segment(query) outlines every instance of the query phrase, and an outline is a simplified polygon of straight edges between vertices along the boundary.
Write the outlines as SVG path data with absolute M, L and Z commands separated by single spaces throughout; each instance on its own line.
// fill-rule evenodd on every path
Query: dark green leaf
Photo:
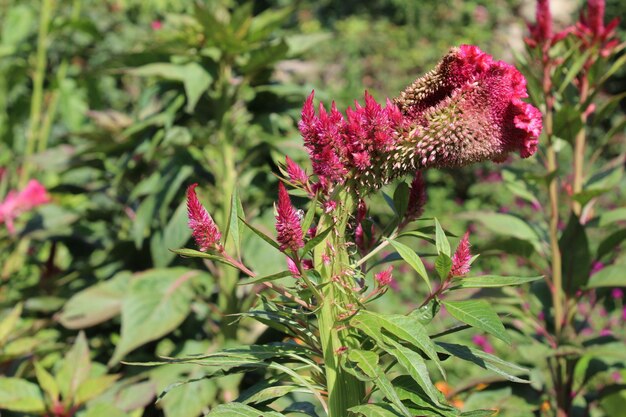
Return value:
M 485 276 L 467 277 L 459 277 L 454 279 L 454 287 L 450 289 L 465 288 L 488 288 L 509 286 L 516 285 L 520 285 L 542 279 L 544 276 L 526 277 L 500 276 L 493 275 L 483 275 Z
M 510 344 L 510 338 L 498 316 L 489 303 L 484 300 L 465 300 L 463 301 L 443 301 L 442 303 L 453 317 L 462 322 L 487 332 Z
M 436 245 L 438 253 L 443 253 L 449 257 L 451 256 L 451 251 L 450 244 L 443 229 L 440 224 L 436 218 L 434 219 L 435 223 Z
M 426 270 L 419 256 L 409 247 L 401 243 L 394 240 L 388 240 L 398 253 L 418 274 L 425 282 L 427 285 L 430 292 L 432 290 Z
M 563 290 L 569 294 L 573 294 L 586 284 L 590 273 L 592 260 L 585 228 L 580 224 L 577 216 L 573 212 L 559 241 L 559 246 L 561 251 L 562 257 Z

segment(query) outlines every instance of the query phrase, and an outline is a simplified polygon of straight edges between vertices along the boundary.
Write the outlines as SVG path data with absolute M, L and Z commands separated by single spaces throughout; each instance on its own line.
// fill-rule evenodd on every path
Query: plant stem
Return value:
M 580 193 L 582 190 L 584 175 L 584 163 L 586 143 L 586 131 L 585 127 L 587 122 L 587 112 L 582 107 L 588 99 L 589 85 L 587 74 L 583 74 L 580 79 L 580 95 L 579 102 L 581 106 L 581 113 L 580 117 L 581 125 L 580 129 L 577 134 L 575 139 L 574 156 L 574 167 L 573 190 L 573 195 Z M 580 217 L 582 208 L 579 202 L 573 200 L 572 205 L 572 209 L 575 214 Z
M 37 45 L 36 61 L 35 72 L 33 78 L 33 91 L 31 99 L 30 118 L 29 127 L 22 171 L 20 177 L 19 184 L 22 188 L 29 179 L 32 168 L 32 156 L 35 151 L 36 142 L 40 129 L 43 104 L 43 86 L 47 63 L 47 41 L 53 6 L 53 0 L 42 0 L 42 5 L 39 26 Z
M 333 213 L 323 215 L 318 225 L 319 230 L 324 230 L 334 224 L 335 229 L 327 236 L 326 240 L 318 245 L 314 252 L 314 262 L 321 272 L 323 286 L 322 293 L 324 298 L 320 300 L 321 306 L 318 313 L 318 318 L 325 368 L 328 397 L 328 417 L 344 417 L 348 415 L 348 409 L 361 403 L 365 397 L 365 385 L 354 376 L 348 373 L 341 367 L 338 349 L 343 347 L 356 348 L 354 339 L 349 337 L 349 329 L 339 329 L 341 325 L 339 317 L 340 312 L 348 310 L 348 306 L 351 302 L 349 293 L 350 289 L 342 288 L 342 283 L 347 286 L 354 285 L 352 277 L 347 275 L 346 270 L 350 267 L 348 254 L 344 238 L 348 219 L 355 206 L 354 199 L 347 191 L 341 190 L 334 194 L 339 197 L 339 203 L 337 208 Z M 330 257 L 331 261 L 329 265 L 324 264 L 325 255 Z

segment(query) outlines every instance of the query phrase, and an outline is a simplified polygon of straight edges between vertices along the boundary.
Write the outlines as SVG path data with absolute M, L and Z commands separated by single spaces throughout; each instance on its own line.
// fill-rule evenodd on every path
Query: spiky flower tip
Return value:
M 604 24 L 605 12 L 605 0 L 587 0 L 587 12 L 581 11 L 579 20 L 576 24 L 573 30 L 574 35 L 582 41 L 584 48 L 588 49 L 593 45 L 599 45 L 601 55 L 606 57 L 615 52 L 620 40 L 616 37 L 617 33 L 616 29 L 619 23 L 619 18 L 615 18 L 606 25 Z
M 5 223 L 10 234 L 15 234 L 14 219 L 23 213 L 29 211 L 38 206 L 48 203 L 51 199 L 44 186 L 36 180 L 30 180 L 24 188 L 19 192 L 15 190 L 10 191 L 0 205 L 0 224 Z
M 295 162 L 290 158 L 286 155 L 286 168 L 289 178 L 293 183 L 301 185 L 305 185 L 308 181 L 308 177 L 306 173 L 302 167 L 301 167 Z
M 390 267 L 382 271 L 375 274 L 375 279 L 379 287 L 385 287 L 389 285 L 393 281 L 392 272 L 394 268 L 395 267 L 391 266 Z
M 405 120 L 398 107 L 388 100 L 385 107 L 376 102 L 374 98 L 366 92 L 364 98 L 364 106 L 355 101 L 354 108 L 347 108 L 345 118 L 333 102 L 328 112 L 321 102 L 317 114 L 313 103 L 314 93 L 313 91 L 304 104 L 299 128 L 312 161 L 314 172 L 321 178 L 330 183 L 343 183 L 350 179 L 362 184 L 378 181 L 382 178 L 380 169 L 389 152 L 393 150 L 399 133 L 405 125 Z
M 522 74 L 512 66 L 501 61 L 494 61 L 492 57 L 474 46 L 463 45 L 458 48 L 452 48 L 433 71 L 418 79 L 401 94 L 395 101 L 405 117 L 411 120 L 412 132 L 396 145 L 395 153 L 391 157 L 389 170 L 394 174 L 406 174 L 420 168 L 438 167 L 453 168 L 488 160 L 499 162 L 504 161 L 509 153 L 517 150 L 524 159 L 536 153 L 539 135 L 542 129 L 542 118 L 539 110 L 520 99 L 527 97 L 526 81 Z
M 221 234 L 217 226 L 208 212 L 199 201 L 195 191 L 198 184 L 194 183 L 188 187 L 187 192 L 188 225 L 192 231 L 192 236 L 201 251 L 205 251 L 212 248 L 219 248 L 219 243 Z
M 411 184 L 409 192 L 409 199 L 406 213 L 405 214 L 405 221 L 411 221 L 420 217 L 423 213 L 427 197 L 426 192 L 426 184 L 423 177 L 422 171 L 417 171 Z
M 281 250 L 288 250 L 296 251 L 304 246 L 303 235 L 299 217 L 296 210 L 292 205 L 287 191 L 283 183 L 279 183 L 279 187 L 276 222 L 277 240 L 280 244 Z
M 462 276 L 466 274 L 470 271 L 470 264 L 472 256 L 470 251 L 469 234 L 468 230 L 464 235 L 459 244 L 455 252 L 452 257 L 452 266 L 449 275 L 451 277 L 457 277 Z

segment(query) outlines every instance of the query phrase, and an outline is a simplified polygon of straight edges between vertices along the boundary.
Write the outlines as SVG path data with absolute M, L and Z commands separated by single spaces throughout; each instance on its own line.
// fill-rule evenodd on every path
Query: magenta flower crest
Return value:
M 585 48 L 588 48 L 595 44 L 599 45 L 602 56 L 606 57 L 612 54 L 619 43 L 619 39 L 616 38 L 616 29 L 619 23 L 619 18 L 614 18 L 606 27 L 604 23 L 605 13 L 605 0 L 588 0 L 586 13 L 581 11 L 580 17 L 573 30 L 574 35 L 582 41 Z
M 279 188 L 276 220 L 277 240 L 280 244 L 281 250 L 289 250 L 296 251 L 304 246 L 303 234 L 298 215 L 296 209 L 292 206 L 290 198 L 286 189 L 283 183 L 279 183 Z
M 389 266 L 388 268 L 382 271 L 375 274 L 375 280 L 379 287 L 385 287 L 389 285 L 393 281 L 392 272 L 394 268 L 393 266 Z
M 45 188 L 41 183 L 36 180 L 30 180 L 24 188 L 20 191 L 13 190 L 9 192 L 2 203 L 0 203 L 0 224 L 5 223 L 10 234 L 15 234 L 14 220 L 23 213 L 31 210 L 36 207 L 50 202 L 50 197 Z
M 304 169 L 287 156 L 286 157 L 286 168 L 289 178 L 292 182 L 296 184 L 305 185 L 308 181 L 308 177 Z
M 188 225 L 192 232 L 192 236 L 201 251 L 206 251 L 213 248 L 220 249 L 219 241 L 221 237 L 220 231 L 209 213 L 199 201 L 195 191 L 198 184 L 194 183 L 188 187 L 187 192 Z
M 469 234 L 468 230 L 464 235 L 459 244 L 455 252 L 452 257 L 452 266 L 449 275 L 451 277 L 458 277 L 462 276 L 466 274 L 470 271 L 470 264 L 472 256 L 470 251 Z

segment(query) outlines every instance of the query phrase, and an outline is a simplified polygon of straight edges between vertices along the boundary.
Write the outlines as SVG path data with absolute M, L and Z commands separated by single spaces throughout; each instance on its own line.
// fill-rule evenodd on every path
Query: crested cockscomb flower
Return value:
M 387 286 L 393 281 L 392 272 L 394 268 L 393 266 L 389 266 L 388 268 L 382 271 L 375 274 L 375 279 L 379 287 L 385 287 Z
M 462 276 L 468 273 L 470 269 L 470 264 L 472 256 L 470 250 L 469 235 L 469 231 L 467 231 L 459 243 L 455 252 L 452 257 L 452 266 L 449 275 L 451 277 L 457 277 Z
M 396 102 L 404 114 L 414 121 L 414 135 L 398 144 L 392 169 L 409 172 L 419 168 L 436 167 L 460 167 L 471 163 L 488 160 L 500 162 L 506 159 L 509 152 L 518 151 L 523 158 L 531 156 L 537 149 L 537 140 L 542 128 L 541 113 L 533 106 L 520 100 L 527 97 L 526 81 L 522 74 L 512 66 L 501 61 L 496 61 L 475 46 L 464 45 L 459 48 L 454 48 L 444 57 L 435 70 L 417 80 L 403 92 Z
M 280 244 L 281 250 L 288 250 L 296 251 L 304 246 L 303 235 L 302 229 L 300 223 L 300 219 L 296 210 L 292 205 L 287 191 L 283 183 L 279 183 L 279 187 L 276 222 L 277 240 Z
M 405 221 L 411 221 L 417 219 L 422 215 L 426 201 L 426 185 L 423 176 L 422 171 L 417 171 L 411 184 L 409 192 L 409 199 L 407 209 L 405 215 Z
M 195 191 L 198 184 L 194 183 L 188 187 L 187 192 L 188 225 L 192 232 L 192 236 L 201 251 L 205 251 L 214 248 L 220 249 L 219 241 L 221 237 L 220 231 L 209 213 L 199 201 Z
M 5 223 L 10 234 L 15 234 L 14 220 L 21 214 L 31 210 L 36 207 L 50 202 L 50 198 L 44 186 L 36 180 L 30 180 L 24 188 L 19 192 L 14 190 L 10 191 L 0 205 L 0 224 Z
M 387 100 L 385 108 L 366 93 L 364 106 L 357 103 L 346 111 L 346 118 L 332 104 L 330 113 L 321 104 L 317 115 L 313 103 L 313 92 L 305 102 L 299 127 L 312 160 L 314 172 L 320 179 L 330 183 L 344 183 L 350 181 L 356 185 L 357 191 L 365 191 L 379 187 L 396 177 L 411 174 L 420 169 L 435 167 L 458 167 L 485 160 L 504 161 L 509 153 L 515 151 L 525 158 L 531 156 L 537 150 L 537 140 L 542 128 L 541 114 L 535 107 L 521 100 L 527 97 L 526 81 L 522 74 L 511 65 L 498 61 L 474 46 L 464 45 L 450 51 L 433 71 L 418 79 L 401 93 L 394 101 Z
M 604 23 L 605 11 L 605 0 L 587 0 L 587 12 L 581 11 L 579 20 L 576 24 L 573 30 L 574 35 L 582 41 L 584 48 L 588 48 L 594 45 L 599 45 L 601 54 L 606 57 L 612 54 L 619 43 L 619 39 L 616 38 L 616 29 L 619 23 L 619 18 L 614 18 L 606 27 Z
M 293 183 L 303 185 L 308 182 L 308 177 L 304 169 L 287 156 L 286 157 L 286 169 L 290 179 Z

